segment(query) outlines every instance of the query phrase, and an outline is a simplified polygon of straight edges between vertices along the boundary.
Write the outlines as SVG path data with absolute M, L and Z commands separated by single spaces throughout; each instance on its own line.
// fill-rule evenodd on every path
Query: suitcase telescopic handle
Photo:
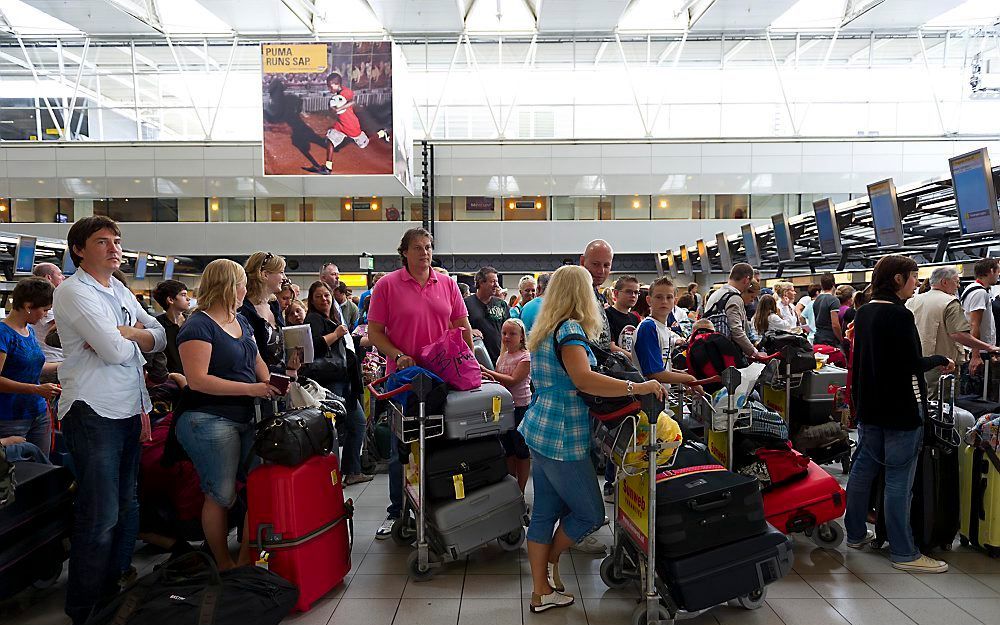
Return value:
M 726 507 L 732 498 L 731 492 L 726 491 L 719 500 L 706 503 L 700 503 L 696 500 L 689 502 L 689 506 L 693 511 L 704 512 Z

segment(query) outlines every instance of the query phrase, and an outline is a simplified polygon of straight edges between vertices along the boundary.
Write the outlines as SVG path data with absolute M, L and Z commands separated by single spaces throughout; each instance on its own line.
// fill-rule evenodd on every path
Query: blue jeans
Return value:
M 553 539 L 556 523 L 560 523 L 565 533 L 575 544 L 603 525 L 605 511 L 602 494 L 597 485 L 597 476 L 590 458 L 577 461 L 563 461 L 547 458 L 532 449 L 532 476 L 534 491 L 534 503 L 527 535 L 529 541 L 549 545 Z
M 0 438 L 19 436 L 25 438 L 27 442 L 32 444 L 38 448 L 47 459 L 51 450 L 51 422 L 47 412 L 43 412 L 31 419 L 13 420 L 0 420 Z
M 231 508 L 236 499 L 236 485 L 238 474 L 254 443 L 255 428 L 253 422 L 241 423 L 219 416 L 194 410 L 190 410 L 181 414 L 176 424 L 176 436 L 193 462 L 201 483 L 201 491 L 225 509 Z
M 139 415 L 121 419 L 103 418 L 82 401 L 75 401 L 63 419 L 63 432 L 77 471 L 77 489 L 74 513 L 65 611 L 75 624 L 84 623 L 95 605 L 117 592 L 117 583 L 122 574 L 129 569 L 138 531 L 137 479 L 139 466 L 141 421 Z
M 344 440 L 340 441 L 343 448 L 341 471 L 344 476 L 362 473 L 361 466 L 361 452 L 365 436 L 367 422 L 362 407 L 356 398 L 352 405 L 345 405 L 348 411 L 347 420 L 344 426 Z M 343 382 L 334 385 L 330 390 L 342 397 L 347 397 L 347 383 Z
M 885 469 L 885 492 L 882 504 L 885 515 L 891 558 L 892 562 L 910 562 L 921 555 L 914 542 L 910 521 L 912 490 L 919 452 L 923 442 L 923 429 L 907 430 L 893 430 L 871 425 L 860 424 L 858 451 L 853 462 L 847 487 L 847 507 L 845 520 L 848 542 L 857 542 L 863 539 L 867 531 L 867 518 L 869 510 L 871 488 L 881 469 Z

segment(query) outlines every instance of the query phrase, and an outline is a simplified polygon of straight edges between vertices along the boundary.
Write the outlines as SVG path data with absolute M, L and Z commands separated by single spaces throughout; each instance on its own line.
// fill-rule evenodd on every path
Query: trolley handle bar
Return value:
M 699 387 L 715 383 L 721 383 L 721 376 L 716 375 L 711 377 L 703 379 L 693 381 L 685 383 L 685 386 L 694 387 Z
M 769 354 L 763 357 L 751 357 L 752 361 L 766 363 L 776 359 L 780 358 L 782 352 L 774 352 L 776 353 Z
M 377 400 L 387 400 L 401 394 L 412 390 L 412 384 L 407 384 L 388 392 L 381 393 L 377 390 L 376 385 L 383 384 L 390 376 L 385 376 L 368 384 L 367 387 L 372 396 Z

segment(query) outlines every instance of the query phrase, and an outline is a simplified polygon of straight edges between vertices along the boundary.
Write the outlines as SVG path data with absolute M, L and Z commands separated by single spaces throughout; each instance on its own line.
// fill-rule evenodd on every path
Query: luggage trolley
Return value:
M 623 588 L 631 581 L 638 580 L 642 587 L 642 596 L 631 617 L 631 625 L 672 625 L 675 621 L 696 617 L 707 610 L 686 611 L 679 608 L 671 593 L 669 585 L 657 575 L 655 538 L 656 516 L 656 476 L 659 468 L 669 468 L 676 460 L 676 450 L 682 445 L 681 441 L 659 441 L 656 437 L 656 423 L 664 404 L 651 395 L 642 397 L 642 410 L 648 415 L 650 432 L 649 441 L 642 446 L 636 442 L 637 416 L 626 417 L 622 424 L 613 430 L 604 429 L 603 446 L 609 458 L 617 464 L 619 472 L 615 498 L 614 548 L 600 565 L 601 580 L 610 588 Z M 752 594 L 732 600 L 747 609 L 755 609 L 763 605 L 767 591 L 763 588 Z M 644 452 L 646 456 L 646 465 L 638 469 L 624 461 L 626 453 Z M 674 453 L 665 464 L 659 465 L 657 459 L 659 452 L 673 449 Z M 719 377 L 692 383 L 691 386 L 720 381 Z M 623 508 L 623 501 L 636 502 L 627 509 Z M 738 386 L 738 377 L 732 388 Z
M 401 517 L 394 523 L 391 536 L 395 543 L 401 546 L 417 546 L 407 560 L 407 571 L 414 581 L 427 581 L 435 575 L 436 569 L 446 563 L 455 561 L 495 539 L 504 551 L 514 551 L 520 548 L 526 537 L 524 528 L 528 519 L 523 497 L 517 515 L 505 515 L 506 524 L 502 533 L 487 532 L 488 537 L 480 531 L 475 540 L 462 549 L 448 544 L 430 518 L 431 509 L 426 497 L 426 440 L 444 436 L 444 415 L 426 415 L 426 400 L 434 383 L 427 374 L 419 374 L 408 384 L 385 393 L 379 393 L 375 386 L 385 383 L 389 376 L 373 381 L 367 388 L 376 400 L 386 400 L 406 392 L 413 392 L 419 403 L 418 416 L 407 416 L 402 408 L 394 402 L 388 402 L 392 432 L 399 442 L 406 444 L 418 443 L 417 471 L 416 479 L 411 481 L 404 470 L 404 499 Z
M 792 390 L 803 384 L 805 372 L 792 373 L 792 355 L 796 353 L 792 348 L 786 347 L 779 353 L 781 360 L 780 373 L 772 380 L 763 384 L 763 392 L 764 402 L 770 409 L 775 410 L 785 418 L 789 425 L 790 434 L 795 431 L 796 426 L 791 414 Z M 846 449 L 834 449 L 836 442 L 825 446 L 801 451 L 819 465 L 839 463 L 844 475 L 849 475 L 853 453 L 856 443 L 848 437 Z M 835 395 L 836 387 L 830 390 L 831 395 Z M 835 410 L 831 409 L 831 419 Z M 836 398 L 834 397 L 834 407 L 836 407 Z

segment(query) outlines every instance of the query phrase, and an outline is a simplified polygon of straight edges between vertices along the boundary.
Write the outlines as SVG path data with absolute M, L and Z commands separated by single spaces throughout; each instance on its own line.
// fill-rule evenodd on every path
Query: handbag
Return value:
M 276 625 L 290 613 L 300 593 L 294 585 L 275 574 L 257 566 L 243 566 L 220 573 L 211 557 L 203 552 L 196 551 L 167 562 L 133 584 L 87 621 L 87 625 L 234 625 L 245 623 Z
M 315 407 L 299 408 L 278 414 L 258 429 L 253 450 L 263 460 L 287 466 L 297 466 L 312 456 L 329 454 L 334 451 L 336 438 L 332 421 L 336 419 L 346 417 L 347 412 L 343 404 L 334 400 L 326 400 L 324 408 L 333 408 L 328 410 Z M 259 416 L 260 404 L 256 402 L 255 407 Z
M 572 340 L 585 342 L 594 355 L 597 363 L 591 370 L 597 373 L 617 379 L 639 383 L 645 382 L 645 378 L 627 356 L 604 349 L 581 334 L 570 334 L 558 342 L 556 338 L 562 326 L 567 320 L 563 320 L 556 328 L 553 333 L 554 350 L 560 363 L 564 367 L 561 355 L 561 348 L 567 342 Z M 617 427 L 625 416 L 637 413 L 640 408 L 640 401 L 634 397 L 625 396 L 619 397 L 603 397 L 589 394 L 582 391 L 576 391 L 589 408 L 590 414 L 611 428 Z
M 458 390 L 471 390 L 480 387 L 482 382 L 482 373 L 478 362 L 472 350 L 464 340 L 461 328 L 452 328 L 432 343 L 422 348 L 416 357 L 417 364 L 435 374 L 452 388 Z

